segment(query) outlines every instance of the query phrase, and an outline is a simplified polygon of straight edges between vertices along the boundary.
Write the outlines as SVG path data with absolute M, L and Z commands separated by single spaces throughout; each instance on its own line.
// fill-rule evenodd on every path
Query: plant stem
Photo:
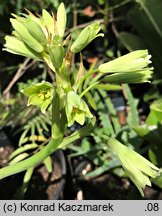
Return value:
M 86 88 L 80 95 L 80 97 L 82 97 L 92 88 L 96 85 L 100 83 L 98 82 L 96 82 Z
M 58 138 L 60 135 L 60 98 L 59 94 L 58 89 L 57 89 L 54 94 L 54 97 L 52 101 L 52 126 L 51 128 L 52 138 Z
M 90 123 L 89 122 L 86 126 L 75 132 L 71 135 L 68 137 L 66 137 L 62 142 L 62 138 L 52 139 L 51 140 L 48 144 L 37 153 L 29 158 L 25 160 L 14 164 L 0 169 L 0 179 L 2 179 L 9 176 L 26 170 L 30 168 L 35 166 L 41 162 L 58 149 L 60 148 L 64 148 L 68 145 L 80 138 L 85 136 L 90 133 L 90 132 L 93 128 L 95 124 L 95 118 L 93 118 Z
M 90 76 L 95 73 L 98 73 L 100 71 L 97 69 L 94 70 L 87 73 L 86 72 L 86 76 L 85 74 L 84 77 L 80 79 L 80 81 L 75 85 L 73 87 L 74 90 L 77 90 L 78 88 L 84 81 L 86 79 Z
M 8 176 L 21 172 L 37 165 L 45 159 L 55 151 L 59 148 L 58 147 L 62 141 L 62 138 L 58 137 L 60 138 L 55 139 L 51 139 L 51 140 L 48 144 L 48 145 L 41 149 L 39 152 L 25 160 L 14 164 L 0 169 L 0 179 L 2 179 Z

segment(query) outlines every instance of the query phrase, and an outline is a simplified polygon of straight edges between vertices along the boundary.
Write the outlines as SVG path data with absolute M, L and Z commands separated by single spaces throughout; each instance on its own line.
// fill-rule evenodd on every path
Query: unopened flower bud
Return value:
M 79 52 L 87 46 L 91 41 L 97 37 L 102 36 L 104 36 L 104 34 L 100 33 L 99 35 L 98 33 L 100 30 L 100 26 L 98 22 L 94 22 L 96 23 L 93 23 L 89 25 L 83 29 L 78 37 L 74 42 L 71 47 L 71 52 L 75 53 Z

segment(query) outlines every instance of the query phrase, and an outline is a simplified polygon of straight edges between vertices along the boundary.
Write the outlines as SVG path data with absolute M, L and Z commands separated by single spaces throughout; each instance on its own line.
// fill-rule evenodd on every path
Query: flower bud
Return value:
M 64 49 L 62 43 L 62 41 L 59 36 L 54 36 L 51 46 L 49 48 L 49 52 L 53 65 L 55 69 L 59 69 L 62 65 L 64 56 Z
M 6 36 L 5 38 L 6 42 L 4 46 L 6 47 L 2 50 L 4 50 L 14 54 L 25 56 L 33 59 L 39 60 L 43 59 L 42 58 L 40 54 L 36 52 L 28 46 L 23 42 L 18 39 L 18 38 L 11 36 Z
M 75 53 L 79 52 L 87 46 L 91 41 L 97 37 L 102 36 L 104 36 L 104 34 L 100 33 L 99 35 L 98 33 L 100 30 L 100 26 L 98 22 L 94 22 L 96 23 L 93 23 L 89 25 L 83 29 L 78 37 L 74 42 L 71 47 L 71 52 Z
M 149 79 L 150 79 L 153 72 L 154 71 L 132 71 L 134 72 L 124 73 L 116 73 L 105 76 L 101 81 L 105 83 L 116 84 L 133 83 L 137 83 L 150 82 Z
M 42 18 L 43 22 L 46 27 L 48 31 L 48 33 L 49 33 L 53 34 L 54 32 L 54 20 L 52 16 L 44 9 L 42 11 Z
M 100 65 L 98 68 L 101 73 L 120 73 L 124 72 L 124 73 L 128 72 L 148 70 L 153 70 L 153 68 L 149 68 L 148 65 L 152 62 L 150 61 L 151 55 L 148 54 L 148 50 L 137 50 L 125 55 L 120 57 L 116 59 Z
M 45 35 L 42 29 L 39 25 L 39 24 L 32 20 L 32 19 L 29 15 L 25 20 L 24 24 L 27 29 L 32 36 L 43 46 L 45 46 L 47 44 L 47 40 Z
M 16 19 L 10 19 L 11 22 L 13 27 L 19 36 L 21 40 L 31 48 L 37 52 L 40 53 L 44 51 L 44 47 L 32 36 L 24 25 Z
M 63 3 L 61 3 L 58 8 L 57 13 L 57 27 L 58 35 L 62 38 L 63 38 L 66 27 L 66 19 L 67 21 L 66 11 Z

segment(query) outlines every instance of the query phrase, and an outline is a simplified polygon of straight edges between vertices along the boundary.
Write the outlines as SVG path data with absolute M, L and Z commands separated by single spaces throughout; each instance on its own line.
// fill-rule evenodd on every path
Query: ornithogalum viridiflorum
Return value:
M 141 50 L 135 51 L 111 61 L 102 64 L 93 71 L 93 67 L 86 73 L 83 66 L 82 57 L 81 58 L 80 66 L 76 74 L 76 68 L 73 62 L 74 53 L 80 52 L 93 40 L 97 37 L 103 36 L 103 33 L 99 33 L 101 28 L 99 23 L 95 22 L 84 28 L 73 42 L 68 43 L 69 36 L 64 38 L 65 34 L 67 17 L 65 8 L 63 2 L 58 6 L 57 15 L 52 15 L 43 8 L 41 16 L 36 16 L 29 11 L 25 14 L 18 15 L 12 14 L 14 16 L 10 19 L 13 29 L 12 36 L 5 36 L 6 41 L 4 50 L 14 54 L 20 55 L 43 62 L 48 65 L 55 75 L 54 84 L 44 81 L 40 83 L 34 83 L 21 91 L 28 97 L 28 105 L 35 105 L 39 107 L 44 114 L 47 108 L 51 103 L 52 107 L 51 140 L 47 145 L 38 149 L 40 150 L 26 160 L 22 161 L 0 170 L 0 178 L 8 176 L 30 168 L 38 164 L 59 148 L 60 144 L 64 142 L 64 135 L 66 128 L 71 126 L 76 122 L 84 126 L 85 119 L 93 117 L 86 102 L 82 99 L 83 95 L 87 96 L 90 90 L 96 86 L 100 87 L 104 83 L 116 84 L 129 83 L 137 83 L 148 82 L 151 77 L 153 68 L 149 66 L 151 57 L 146 50 Z M 109 138 L 108 143 L 109 147 L 118 157 L 123 167 L 131 179 L 138 188 L 142 195 L 145 185 L 152 185 L 148 177 L 157 177 L 159 169 L 134 151 L 123 145 L 113 138 Z M 80 130 L 75 132 L 71 138 L 76 140 L 88 134 L 89 126 L 91 131 L 94 125 L 94 120 L 92 124 L 90 123 Z M 97 75 L 93 81 L 91 76 L 95 72 Z M 16 168 L 17 164 L 19 168 Z
M 43 81 L 40 83 L 33 83 L 29 86 L 22 90 L 22 93 L 26 96 L 28 97 L 28 106 L 31 105 L 35 105 L 39 107 L 44 114 L 47 108 L 51 103 L 53 98 L 54 90 L 54 88 L 52 84 L 48 82 Z
M 75 121 L 81 125 L 83 125 L 85 121 L 85 117 L 92 118 L 93 116 L 90 111 L 87 105 L 84 101 L 84 100 L 80 98 L 81 97 L 74 92 L 75 91 L 70 91 L 67 95 L 66 105 L 65 106 L 66 114 L 68 122 L 68 126 L 69 126 L 73 125 Z
M 137 153 L 131 149 L 124 145 L 120 143 L 120 142 L 113 138 L 109 138 L 108 141 L 108 145 L 112 151 L 118 158 L 120 161 L 123 168 L 125 169 L 126 173 L 130 178 L 139 190 L 142 196 L 144 195 L 143 193 L 143 189 L 144 189 L 146 185 L 151 186 L 151 183 L 149 177 L 155 178 L 156 177 L 159 175 L 159 168 L 158 168 L 149 161 L 142 156 Z
M 151 62 L 150 57 L 151 59 L 151 55 L 148 54 L 148 50 L 138 50 L 136 51 L 135 51 L 120 57 L 116 59 L 100 65 L 99 66 L 98 68 L 100 72 L 107 75 L 107 76 L 104 77 L 103 82 L 114 83 L 134 83 L 149 82 L 150 77 L 151 79 L 151 75 L 153 72 L 153 67 L 148 66 Z

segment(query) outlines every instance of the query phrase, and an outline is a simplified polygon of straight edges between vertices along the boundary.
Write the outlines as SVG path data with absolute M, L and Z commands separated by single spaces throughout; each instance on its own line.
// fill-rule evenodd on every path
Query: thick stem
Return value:
M 60 96 L 58 90 L 58 88 L 54 94 L 54 97 L 52 101 L 52 126 L 51 128 L 52 138 L 56 138 L 60 137 Z
M 59 148 L 66 148 L 67 146 L 68 145 L 80 138 L 85 136 L 90 133 L 93 128 L 95 124 L 95 118 L 93 118 L 90 123 L 86 125 L 86 126 L 75 132 L 68 137 L 66 137 L 62 142 L 62 139 L 60 138 L 51 140 L 48 145 L 43 148 L 37 153 L 29 158 L 25 160 L 14 164 L 0 169 L 0 179 L 2 179 L 9 176 L 26 170 L 30 168 L 35 166 L 41 162 L 54 152 Z
M 59 148 L 58 147 L 62 141 L 62 138 L 59 138 L 55 139 L 51 139 L 51 140 L 48 145 L 43 148 L 39 152 L 25 160 L 14 164 L 0 169 L 0 179 L 2 179 L 8 176 L 21 172 L 37 165 L 45 159 L 55 151 Z

